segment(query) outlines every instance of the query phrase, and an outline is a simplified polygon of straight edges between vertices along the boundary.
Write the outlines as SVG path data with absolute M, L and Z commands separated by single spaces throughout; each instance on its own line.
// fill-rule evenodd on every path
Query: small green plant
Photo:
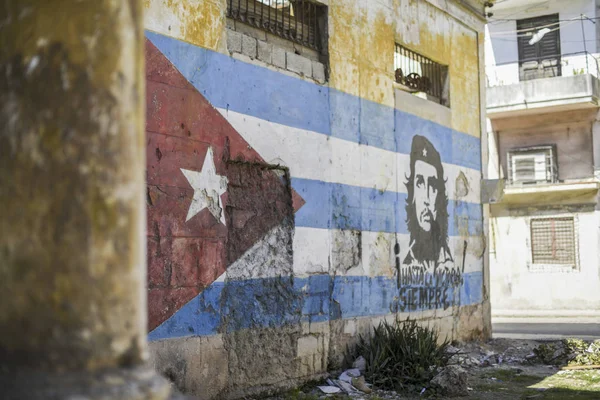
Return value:
M 580 339 L 569 338 L 561 341 L 562 346 L 558 346 L 554 344 L 541 344 L 532 350 L 542 363 L 560 365 L 558 364 L 579 365 L 600 365 L 600 342 L 594 342 L 590 343 Z
M 448 341 L 439 342 L 439 335 L 437 331 L 429 327 L 421 327 L 416 321 L 408 319 L 404 321 L 397 319 L 392 323 L 384 321 L 375 328 L 372 335 L 368 337 L 359 336 L 359 343 L 352 349 L 347 350 L 345 362 L 348 366 L 357 357 L 362 355 L 366 360 L 366 369 L 365 374 L 366 380 L 378 388 L 399 391 L 420 391 L 423 387 L 427 387 L 439 368 L 447 365 L 451 355 L 446 352 Z
M 543 343 L 533 349 L 533 352 L 539 361 L 545 364 L 552 364 L 556 360 L 557 356 L 555 355 L 557 348 L 554 344 L 551 343 L 547 344 Z
M 600 342 L 596 342 L 588 343 L 580 339 L 564 339 L 563 343 L 566 353 L 570 356 L 569 365 L 600 365 Z

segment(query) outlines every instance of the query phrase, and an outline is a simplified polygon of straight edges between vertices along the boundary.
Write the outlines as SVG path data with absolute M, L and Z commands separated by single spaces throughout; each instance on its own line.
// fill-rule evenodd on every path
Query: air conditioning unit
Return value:
M 546 145 L 524 148 L 513 149 L 508 152 L 508 175 L 510 184 L 517 185 L 523 185 L 547 183 L 554 183 L 558 181 L 558 168 L 556 152 L 556 145 Z

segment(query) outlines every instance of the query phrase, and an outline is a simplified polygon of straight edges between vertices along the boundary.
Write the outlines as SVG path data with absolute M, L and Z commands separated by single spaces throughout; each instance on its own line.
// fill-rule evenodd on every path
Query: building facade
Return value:
M 556 322 L 587 318 L 597 320 L 600 308 L 599 218 L 598 201 L 600 158 L 600 132 L 598 122 L 598 64 L 599 2 L 593 0 L 563 1 L 525 1 L 509 0 L 494 5 L 494 16 L 489 20 L 486 53 L 488 132 L 488 150 L 487 181 L 484 185 L 484 201 L 490 203 L 489 243 L 492 314 L 495 321 L 518 318 L 552 318 Z
M 145 9 L 146 42 L 148 265 L 149 339 L 154 365 L 181 389 L 203 398 L 228 398 L 289 386 L 320 376 L 339 363 L 347 345 L 385 318 L 416 318 L 439 329 L 442 337 L 464 340 L 489 336 L 490 330 L 485 221 L 480 193 L 482 166 L 487 160 L 485 140 L 484 5 L 481 1 L 393 0 L 173 0 L 146 0 Z

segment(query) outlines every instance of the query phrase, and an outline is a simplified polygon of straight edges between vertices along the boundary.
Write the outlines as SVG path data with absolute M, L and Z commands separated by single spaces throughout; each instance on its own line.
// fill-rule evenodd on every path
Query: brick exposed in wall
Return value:
M 286 61 L 287 69 L 293 72 L 301 74 L 307 77 L 312 77 L 312 61 L 308 59 L 294 53 L 288 52 L 286 54 Z
M 326 79 L 325 74 L 325 68 L 323 64 L 319 62 L 313 61 L 312 62 L 312 76 L 316 81 L 320 83 L 324 83 Z
M 257 53 L 257 40 L 254 38 L 249 36 L 243 35 L 242 36 L 242 54 L 252 58 L 255 58 Z
M 272 62 L 272 58 L 273 46 L 270 44 L 266 42 L 258 40 L 258 59 L 266 63 L 271 64 Z
M 255 28 L 245 26 L 244 24 L 237 24 L 232 20 L 227 19 L 234 28 L 227 29 L 227 43 L 229 52 L 237 59 L 247 62 L 256 59 L 263 63 L 274 66 L 311 79 L 321 84 L 326 83 L 325 64 L 315 60 L 319 55 L 314 50 L 295 45 L 293 42 L 268 34 L 264 37 L 259 35 L 261 31 Z
M 228 31 L 227 40 L 228 51 L 231 52 L 236 52 L 241 53 L 242 51 L 242 34 L 238 32 L 232 31 L 230 31 L 232 30 Z
M 286 67 L 286 54 L 285 50 L 274 46 L 273 48 L 272 59 L 272 63 L 277 67 L 285 69 Z

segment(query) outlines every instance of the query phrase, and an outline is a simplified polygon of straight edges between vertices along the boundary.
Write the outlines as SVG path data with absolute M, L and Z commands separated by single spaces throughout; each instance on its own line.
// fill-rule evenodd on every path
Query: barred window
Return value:
M 532 260 L 533 264 L 567 265 L 575 267 L 577 264 L 577 257 L 575 227 L 574 217 L 561 217 L 559 218 L 540 218 L 530 219 Z
M 436 62 L 399 44 L 396 44 L 394 61 L 395 75 L 396 82 L 404 86 L 410 91 L 414 93 L 424 93 L 427 99 L 434 101 L 446 106 L 449 106 L 448 66 Z
M 319 19 L 324 11 L 325 7 L 308 0 L 227 0 L 228 4 L 227 15 L 228 17 L 313 49 L 319 51 L 320 45 Z
M 507 154 L 508 162 L 508 175 L 510 184 L 524 184 L 553 183 L 558 181 L 558 170 L 556 145 L 546 145 L 524 148 L 510 149 Z

